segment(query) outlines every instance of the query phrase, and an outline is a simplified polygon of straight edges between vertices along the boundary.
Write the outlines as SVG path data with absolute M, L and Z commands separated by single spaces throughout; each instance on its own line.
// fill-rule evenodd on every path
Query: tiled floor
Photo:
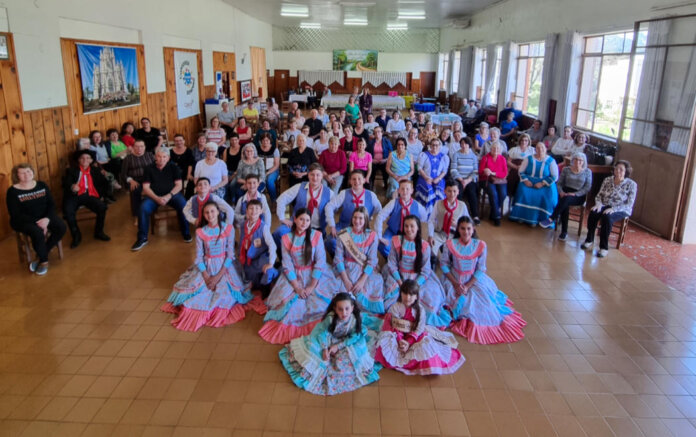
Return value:
M 172 318 L 158 309 L 171 290 L 171 286 L 192 260 L 194 246 L 183 243 L 173 227 L 166 236 L 158 234 L 141 253 L 129 252 L 135 232 L 123 198 L 111 208 L 106 226 L 114 241 L 106 244 L 86 238 L 79 250 L 66 249 L 65 261 L 53 261 L 48 275 L 39 279 L 18 266 L 13 238 L 1 242 L 0 285 L 0 435 L 49 436 L 275 436 L 342 435 L 561 436 L 692 437 L 696 435 L 696 308 L 691 298 L 666 286 L 617 250 L 602 261 L 579 250 L 577 241 L 555 242 L 549 232 L 509 223 L 497 229 L 483 223 L 478 234 L 489 243 L 489 272 L 527 320 L 526 339 L 514 345 L 481 346 L 460 342 L 468 362 L 453 376 L 410 378 L 389 370 L 382 371 L 379 383 L 341 396 L 322 398 L 295 389 L 276 357 L 280 347 L 266 344 L 255 334 L 263 321 L 255 313 L 236 325 L 220 329 L 205 328 L 194 334 L 175 331 L 168 323 Z

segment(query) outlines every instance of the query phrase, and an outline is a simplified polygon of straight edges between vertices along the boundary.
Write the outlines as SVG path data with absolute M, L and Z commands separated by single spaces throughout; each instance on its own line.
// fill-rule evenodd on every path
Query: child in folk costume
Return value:
M 260 336 L 269 343 L 284 344 L 293 339 L 310 333 L 312 329 L 319 321 L 327 306 L 338 290 L 340 284 L 326 263 L 325 251 L 321 232 L 310 228 L 311 219 L 307 209 L 301 208 L 296 212 L 291 232 L 282 236 L 282 273 L 265 302 L 268 309 L 265 318 L 265 323 L 259 332 Z
M 404 231 L 402 235 L 392 237 L 390 251 L 387 264 L 382 271 L 385 284 L 385 307 L 389 308 L 397 299 L 399 294 L 399 288 L 406 279 L 414 279 L 420 287 L 420 301 L 425 308 L 428 324 L 441 328 L 446 328 L 452 320 L 450 313 L 445 309 L 446 299 L 444 290 L 439 280 L 431 268 L 431 248 L 427 241 L 422 241 L 420 221 L 416 216 L 410 215 L 404 219 Z
M 444 179 L 448 171 L 450 162 L 449 158 L 446 154 L 441 152 L 441 142 L 436 138 L 429 141 L 428 149 L 419 155 L 417 163 L 419 177 L 417 182 L 415 198 L 425 207 L 429 217 L 436 201 L 445 198 L 444 190 L 445 186 Z
M 427 213 L 424 207 L 412 198 L 413 190 L 413 184 L 411 180 L 403 180 L 399 182 L 398 197 L 389 201 L 385 207 L 378 213 L 374 226 L 379 238 L 379 253 L 387 258 L 389 254 L 390 244 L 391 238 L 403 232 L 403 223 L 406 216 L 411 215 L 415 215 L 422 221 L 427 221 Z M 387 229 L 382 233 L 383 224 L 386 219 L 387 223 Z
M 217 204 L 221 212 L 220 221 L 232 222 L 234 215 L 234 211 L 226 201 L 215 194 L 210 192 L 210 180 L 206 177 L 200 177 L 196 183 L 196 195 L 190 198 L 187 202 L 183 210 L 184 215 L 191 224 L 198 226 L 203 215 L 202 213 L 204 205 L 210 201 Z
M 382 208 L 380 201 L 375 193 L 364 188 L 365 178 L 363 174 L 357 170 L 351 172 L 349 181 L 351 188 L 343 190 L 328 203 L 325 208 L 325 214 L 328 226 L 328 232 L 326 246 L 329 253 L 333 256 L 335 252 L 336 242 L 337 232 L 350 226 L 353 212 L 356 208 L 361 206 L 365 207 L 371 220 Z M 339 207 L 341 211 L 338 224 L 336 224 L 334 216 L 335 212 Z
M 340 290 L 353 294 L 361 310 L 376 314 L 384 314 L 385 310 L 384 301 L 384 285 L 382 276 L 378 273 L 378 265 L 377 246 L 378 242 L 376 232 L 369 230 L 369 217 L 365 207 L 357 207 L 353 213 L 350 227 L 343 230 L 338 234 L 336 252 L 334 258 L 334 266 L 342 282 Z
M 408 375 L 452 374 L 464 363 L 465 358 L 457 348 L 458 344 L 453 335 L 435 328 L 427 324 L 425 310 L 419 299 L 419 284 L 413 280 L 405 280 L 401 286 L 398 301 L 389 309 L 378 337 L 375 359 L 384 366 L 400 371 Z
M 300 388 L 317 395 L 333 395 L 355 390 L 378 380 L 378 370 L 382 367 L 373 360 L 375 343 L 374 334 L 368 335 L 368 324 L 372 330 L 379 327 L 379 319 L 361 315 L 359 307 L 350 293 L 341 292 L 334 297 L 325 312 L 320 323 L 316 325 L 310 334 L 293 340 L 278 353 L 282 364 L 295 384 Z
M 261 289 L 262 297 L 266 298 L 270 292 L 271 284 L 278 276 L 278 271 L 273 267 L 276 260 L 276 248 L 268 226 L 262 218 L 262 202 L 257 199 L 251 199 L 246 206 L 246 220 L 242 223 L 239 260 L 242 267 L 243 276 L 245 280 L 251 282 L 252 289 Z M 265 306 L 261 304 L 263 308 L 260 312 L 265 312 Z M 249 186 L 249 178 L 246 185 Z
M 447 241 L 440 256 L 440 263 L 444 276 L 443 282 L 448 295 L 448 305 L 452 311 L 455 321 L 451 328 L 453 332 L 465 337 L 472 343 L 486 344 L 507 343 L 519 341 L 525 336 L 522 329 L 526 324 L 519 313 L 514 310 L 506 294 L 499 290 L 494 282 L 486 273 L 486 264 L 487 248 L 483 241 L 472 238 L 474 232 L 473 221 L 468 217 L 461 217 L 457 224 L 457 232 L 454 238 Z
M 429 241 L 432 247 L 434 256 L 438 257 L 441 247 L 445 242 L 456 230 L 456 225 L 460 217 L 469 216 L 468 209 L 464 201 L 458 200 L 459 189 L 455 180 L 447 179 L 445 191 L 446 198 L 437 202 L 436 203 L 428 221 L 429 233 Z
M 177 314 L 177 318 L 170 323 L 179 330 L 196 331 L 203 326 L 221 327 L 242 320 L 245 316 L 244 305 L 253 299 L 248 284 L 244 284 L 234 265 L 234 227 L 219 220 L 220 212 L 217 203 L 210 201 L 204 205 L 200 225 L 196 232 L 196 241 L 197 251 L 195 264 L 182 274 L 162 310 L 166 312 Z
M 235 218 L 234 223 L 236 227 L 241 227 L 243 222 L 247 219 L 246 211 L 251 200 L 259 200 L 262 210 L 262 218 L 266 227 L 271 227 L 272 216 L 265 196 L 257 191 L 260 183 L 260 179 L 258 175 L 254 174 L 249 174 L 245 180 L 245 185 L 246 193 L 239 198 L 234 211 Z

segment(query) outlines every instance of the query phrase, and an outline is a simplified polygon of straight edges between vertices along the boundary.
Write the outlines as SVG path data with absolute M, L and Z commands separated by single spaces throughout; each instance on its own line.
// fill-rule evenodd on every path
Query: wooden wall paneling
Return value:
M 268 93 L 266 97 L 275 97 L 276 93 L 275 92 L 275 80 L 274 76 L 270 76 L 270 72 L 268 70 L 266 79 L 267 81 Z
M 48 167 L 50 186 L 55 186 L 59 183 L 60 177 L 58 172 L 59 162 L 57 150 L 57 144 L 54 125 L 54 115 L 52 109 L 41 110 L 43 123 L 44 135 L 46 143 L 46 152 Z
M 298 78 L 297 76 L 289 76 L 288 79 L 288 89 L 297 89 L 299 85 Z
M 69 165 L 70 155 L 76 148 L 76 140 L 74 136 L 73 129 L 71 122 L 71 113 L 69 107 L 65 106 L 60 109 L 62 117 L 63 125 L 62 124 L 64 134 L 63 136 L 64 140 L 63 149 L 60 154 L 60 165 L 63 170 Z M 120 132 L 120 124 L 118 128 Z
M 7 38 L 7 44 L 9 56 L 9 60 L 0 61 L 0 77 L 4 99 L 5 109 L 7 118 L 13 157 L 14 162 L 19 163 L 27 159 L 26 143 L 24 135 L 22 100 L 15 62 L 16 59 L 14 51 L 13 39 L 11 34 L 5 34 Z
M 39 179 L 45 181 L 50 181 L 50 174 L 48 166 L 48 160 L 43 125 L 43 118 L 40 110 L 36 111 L 31 111 L 31 116 L 34 142 L 36 150 L 37 167 L 36 169 Z

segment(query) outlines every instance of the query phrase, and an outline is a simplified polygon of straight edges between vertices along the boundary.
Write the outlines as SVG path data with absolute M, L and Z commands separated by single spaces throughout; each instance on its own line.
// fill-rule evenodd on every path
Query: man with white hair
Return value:
M 188 223 L 183 211 L 186 204 L 186 200 L 182 193 L 182 176 L 180 168 L 170 160 L 170 151 L 167 147 L 161 146 L 156 149 L 155 158 L 155 163 L 147 167 L 145 171 L 142 186 L 142 190 L 144 197 L 140 207 L 137 239 L 131 248 L 132 251 L 138 251 L 148 244 L 149 220 L 151 215 L 161 206 L 168 205 L 176 210 L 182 237 L 187 243 L 192 241 Z

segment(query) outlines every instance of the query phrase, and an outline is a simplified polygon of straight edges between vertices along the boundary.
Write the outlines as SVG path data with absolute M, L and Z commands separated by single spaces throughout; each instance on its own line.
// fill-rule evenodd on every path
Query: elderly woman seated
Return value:
M 559 199 L 558 204 L 549 218 L 540 222 L 540 226 L 547 228 L 554 226 L 554 224 L 560 217 L 561 225 L 561 232 L 558 239 L 563 242 L 567 236 L 569 216 L 569 208 L 572 206 L 584 205 L 587 194 L 592 186 L 592 173 L 587 166 L 586 156 L 582 153 L 577 152 L 571 157 L 571 166 L 565 166 L 561 172 L 557 184 Z
M 620 160 L 615 165 L 612 177 L 605 178 L 598 193 L 595 198 L 595 205 L 591 210 L 587 224 L 587 235 L 585 241 L 581 246 L 585 250 L 591 249 L 594 243 L 594 238 L 597 225 L 601 222 L 599 249 L 596 254 L 598 258 L 605 257 L 608 253 L 608 241 L 614 222 L 626 218 L 631 215 L 637 192 L 637 183 L 629 178 L 633 169 L 628 161 Z
M 6 196 L 7 206 L 10 217 L 10 226 L 16 231 L 28 235 L 38 259 L 29 263 L 29 270 L 39 275 L 45 275 L 48 270 L 48 255 L 50 250 L 60 242 L 67 229 L 65 224 L 57 214 L 54 200 L 46 183 L 34 179 L 35 174 L 31 165 L 27 163 L 22 163 L 15 166 L 12 170 L 12 179 L 13 185 L 8 188 Z
M 558 178 L 558 168 L 555 160 L 546 154 L 546 146 L 539 141 L 536 145 L 534 155 L 529 156 L 523 160 L 519 172 L 521 182 L 517 189 L 514 205 L 509 216 L 510 220 L 522 222 L 535 226 L 540 222 L 547 219 L 553 212 L 557 202 L 556 182 Z
M 507 196 L 507 179 L 508 171 L 506 159 L 501 152 L 501 145 L 497 140 L 491 144 L 490 152 L 483 156 L 479 163 L 479 179 L 482 187 L 488 195 L 490 204 L 490 218 L 494 223 L 495 226 L 501 226 L 502 206 Z

